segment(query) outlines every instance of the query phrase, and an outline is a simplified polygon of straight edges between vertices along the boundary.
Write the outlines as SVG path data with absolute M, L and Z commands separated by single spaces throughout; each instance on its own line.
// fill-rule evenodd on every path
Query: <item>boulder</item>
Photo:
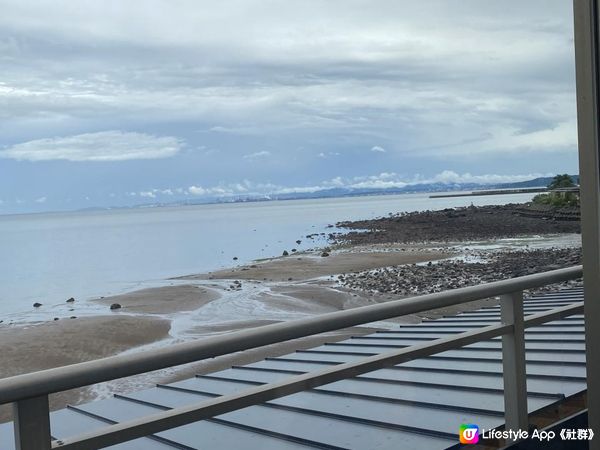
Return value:
M 110 305 L 110 309 L 113 310 L 121 309 L 123 307 L 118 303 L 114 303 Z

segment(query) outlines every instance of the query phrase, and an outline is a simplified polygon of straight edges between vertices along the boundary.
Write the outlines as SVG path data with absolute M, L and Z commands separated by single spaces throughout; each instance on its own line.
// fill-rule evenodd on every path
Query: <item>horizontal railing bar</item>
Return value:
M 154 350 L 110 357 L 7 378 L 0 380 L 0 404 L 2 404 L 131 376 L 276 343 L 415 313 L 533 288 L 582 277 L 582 265 L 537 274 L 405 299 L 398 300 L 325 314 L 320 316 L 273 324 L 160 348 Z
M 471 375 L 490 377 L 502 377 L 502 372 L 487 371 L 467 369 L 451 369 L 435 367 L 401 366 L 392 366 L 387 368 L 391 370 L 421 372 L 432 372 Z M 291 359 L 283 357 L 267 358 L 264 360 L 296 364 L 300 364 L 307 363 L 323 365 L 337 365 L 342 364 L 338 361 L 301 359 Z M 563 375 L 551 374 L 552 375 L 536 374 L 528 374 L 527 377 L 534 379 L 548 379 L 581 382 L 586 382 L 586 376 Z
M 407 380 L 391 379 L 370 376 L 362 376 L 351 379 L 358 382 L 379 384 L 381 383 L 404 386 L 427 387 L 434 389 L 441 389 L 466 392 L 479 392 L 491 394 L 503 394 L 503 389 L 497 388 L 469 386 L 450 384 L 445 384 L 430 382 Z M 241 369 L 269 373 L 277 373 L 293 375 L 308 373 L 308 371 L 255 367 L 235 366 L 231 369 Z M 528 391 L 528 397 L 555 399 L 563 399 L 565 395 L 557 393 L 545 393 L 532 391 Z M 212 379 L 239 380 L 229 376 L 219 375 L 195 375 L 196 378 L 203 379 Z M 321 391 L 321 388 L 316 389 Z
M 578 302 L 567 306 L 558 307 L 551 310 L 533 315 L 525 316 L 524 321 L 524 327 L 527 328 L 533 327 L 558 319 L 571 315 L 582 313 L 584 309 L 584 302 Z
M 92 448 L 102 448 L 213 417 L 250 406 L 272 400 L 344 379 L 353 377 L 429 355 L 505 334 L 512 330 L 512 325 L 497 324 L 453 336 L 418 345 L 365 358 L 359 361 L 346 363 L 318 371 L 291 377 L 284 380 L 221 396 L 217 398 L 124 422 L 53 443 L 52 449 L 71 450 L 86 450 Z

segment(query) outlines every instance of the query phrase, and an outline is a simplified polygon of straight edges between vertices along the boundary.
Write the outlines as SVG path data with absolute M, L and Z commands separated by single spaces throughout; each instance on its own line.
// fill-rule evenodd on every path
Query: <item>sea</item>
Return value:
M 65 305 L 66 299 L 73 297 L 79 302 L 148 287 L 165 285 L 169 278 L 229 267 L 259 259 L 280 256 L 284 250 L 304 250 L 327 245 L 325 235 L 337 229 L 329 227 L 339 221 L 380 217 L 393 213 L 476 205 L 519 203 L 529 201 L 533 194 L 517 194 L 471 197 L 429 198 L 429 194 L 405 194 L 321 199 L 209 204 L 202 205 L 67 212 L 0 216 L 0 321 L 18 321 L 37 317 L 31 304 L 38 302 L 44 305 Z M 316 233 L 315 240 L 305 237 Z

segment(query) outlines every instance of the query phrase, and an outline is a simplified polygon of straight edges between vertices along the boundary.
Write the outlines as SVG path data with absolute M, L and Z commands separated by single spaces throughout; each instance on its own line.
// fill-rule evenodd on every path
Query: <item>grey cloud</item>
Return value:
M 28 141 L 101 132 L 105 130 L 136 130 L 147 135 L 163 134 L 188 141 L 195 147 L 220 148 L 219 155 L 205 155 L 207 160 L 220 158 L 234 171 L 244 164 L 243 156 L 277 148 L 277 156 L 302 156 L 295 150 L 300 142 L 306 149 L 306 159 L 322 164 L 322 174 L 327 173 L 326 160 L 315 155 L 341 153 L 348 157 L 345 164 L 356 172 L 364 162 L 351 160 L 351 155 L 396 163 L 402 158 L 468 157 L 479 154 L 499 157 L 508 151 L 551 152 L 572 157 L 576 143 L 572 121 L 575 113 L 572 30 L 569 2 L 541 0 L 502 2 L 473 0 L 391 1 L 222 1 L 200 7 L 196 1 L 179 1 L 176 6 L 157 0 L 118 2 L 70 1 L 0 2 L 0 146 L 11 148 Z M 375 144 L 392 150 L 375 158 L 366 150 Z M 297 165 L 311 175 L 316 166 Z M 129 191 L 147 191 L 131 186 Z M 265 179 L 277 180 L 264 172 Z
M 0 157 L 22 161 L 43 161 L 62 160 L 79 162 L 84 161 L 121 161 L 143 159 L 155 159 L 171 157 L 178 153 L 184 145 L 181 141 L 172 137 L 159 137 L 141 133 L 137 133 L 117 131 L 106 131 L 104 132 L 90 133 L 72 136 L 50 138 L 34 140 L 14 145 L 0 151 Z

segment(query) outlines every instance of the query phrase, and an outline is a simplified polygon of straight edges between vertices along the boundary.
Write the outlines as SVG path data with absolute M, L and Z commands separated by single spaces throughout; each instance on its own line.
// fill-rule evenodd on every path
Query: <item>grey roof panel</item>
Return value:
M 359 353 L 367 355 L 379 354 L 396 350 L 406 346 L 381 346 L 365 344 L 339 343 L 334 343 L 318 347 L 309 351 L 302 351 L 302 353 L 313 353 L 317 352 L 328 353 L 332 352 L 351 353 Z M 585 365 L 585 352 L 562 352 L 551 349 L 544 350 L 531 350 L 527 351 L 527 361 L 544 361 L 551 360 L 562 364 L 567 363 L 577 363 Z M 455 350 L 450 350 L 436 354 L 431 356 L 431 358 L 444 358 L 448 357 L 457 358 L 476 358 L 486 360 L 500 361 L 502 358 L 501 348 L 488 348 L 480 349 L 469 347 Z
M 424 332 L 420 332 L 419 330 L 403 331 L 393 330 L 379 331 L 368 336 L 380 338 L 381 337 L 393 337 L 397 336 L 401 337 L 420 338 L 428 337 L 431 338 L 438 338 L 450 336 L 459 332 L 455 330 L 451 331 L 439 331 L 439 330 Z M 581 333 L 566 334 L 564 333 L 557 336 L 556 333 L 527 333 L 526 329 L 525 340 L 527 341 L 538 340 L 542 339 L 549 340 L 573 341 L 578 342 L 585 342 L 583 334 Z
M 461 368 L 458 374 L 444 370 L 413 368 L 402 366 L 377 370 L 359 377 L 379 380 L 409 382 L 418 382 L 438 384 L 449 384 L 453 386 L 469 386 L 476 388 L 503 389 L 501 372 L 474 372 Z M 547 377 L 541 378 L 529 375 L 528 380 L 528 389 L 533 392 L 550 393 L 563 393 L 568 396 L 586 388 L 585 379 L 574 380 L 555 377 Z M 319 370 L 337 363 L 325 362 L 315 363 L 293 360 L 270 359 L 251 364 L 244 367 L 271 370 L 310 371 Z
M 395 346 L 409 346 L 423 343 L 434 338 L 427 338 L 417 339 L 413 338 L 393 337 L 384 338 L 375 336 L 368 336 L 364 337 L 357 337 L 347 340 L 338 342 L 335 344 L 355 344 L 389 346 L 392 348 Z M 541 342 L 537 341 L 529 341 L 525 343 L 526 349 L 531 350 L 568 350 L 572 351 L 585 352 L 585 342 L 565 342 L 556 339 L 552 341 Z M 483 341 L 463 347 L 463 348 L 484 349 L 501 349 L 501 339 L 495 340 Z
M 320 387 L 314 390 L 339 393 L 350 395 L 357 395 L 411 402 L 417 402 L 437 405 L 444 404 L 451 407 L 477 409 L 494 412 L 502 414 L 504 409 L 504 399 L 502 389 L 485 391 L 470 389 L 458 389 L 450 385 L 439 385 L 420 383 L 405 384 L 397 383 L 384 383 L 371 379 L 358 377 L 353 379 L 343 380 Z M 291 375 L 287 373 L 256 370 L 252 371 L 244 370 L 229 369 L 224 371 L 211 374 L 210 377 L 216 377 L 228 380 L 248 381 L 262 383 L 267 383 L 282 380 Z M 529 410 L 534 411 L 558 400 L 563 396 L 549 396 L 542 397 L 531 395 L 528 401 Z
M 375 442 L 381 449 L 393 449 L 399 441 L 406 443 L 409 447 L 421 445 L 430 445 L 432 449 L 439 448 L 444 448 L 455 443 L 455 438 L 423 434 L 405 430 L 392 428 L 386 428 L 358 421 L 350 421 L 335 417 L 305 413 L 299 411 L 258 405 L 218 416 L 227 422 L 297 437 L 301 439 L 312 439 L 328 445 L 334 445 L 340 447 L 362 449 L 367 448 Z M 204 398 L 213 398 L 199 392 L 195 394 L 185 391 L 160 388 L 129 394 L 128 398 L 154 403 L 169 407 L 174 407 L 186 405 L 200 401 Z M 235 448 L 221 445 L 213 448 Z M 188 388 L 195 387 L 188 383 Z
M 156 434 L 161 438 L 180 443 L 192 448 L 205 449 L 221 448 L 226 449 L 236 449 L 241 448 L 261 450 L 266 449 L 300 449 L 315 448 L 315 446 L 290 441 L 214 421 L 202 421 Z M 94 402 L 77 407 L 83 410 L 118 422 L 132 419 L 159 412 L 165 408 L 131 401 L 119 397 Z M 172 392 L 164 392 L 155 388 L 147 391 L 141 391 L 127 397 L 145 399 L 166 407 L 179 406 L 171 401 L 177 396 Z M 188 395 L 186 403 L 178 404 L 187 404 L 202 401 L 198 396 Z M 161 397 L 161 401 L 157 401 L 157 396 Z M 208 399 L 213 397 L 203 396 Z
M 442 370 L 465 370 L 486 373 L 484 372 L 502 373 L 502 364 L 498 361 L 469 360 L 465 358 L 446 359 L 431 357 L 414 360 L 401 364 L 406 367 L 434 368 Z M 527 374 L 536 375 L 545 375 L 561 377 L 575 377 L 584 380 L 586 373 L 584 366 L 567 365 L 550 361 L 542 362 L 530 362 L 527 363 Z M 313 361 L 323 361 L 337 363 L 342 363 L 351 361 L 355 361 L 364 357 L 365 355 L 345 353 L 325 353 L 315 352 L 313 353 L 301 352 L 291 354 L 276 358 L 282 360 Z
M 503 417 L 496 414 L 473 413 L 459 410 L 445 409 L 417 404 L 409 405 L 371 399 L 357 398 L 339 395 L 333 395 L 313 390 L 291 395 L 269 402 L 274 405 L 296 408 L 317 413 L 326 413 L 340 417 L 344 417 L 387 424 L 394 426 L 404 426 L 417 429 L 425 427 L 433 431 L 453 435 L 457 433 L 456 420 L 460 423 L 477 423 L 486 428 L 498 426 L 504 422 Z M 197 389 L 202 391 L 221 395 L 249 388 L 248 385 L 240 382 L 211 379 L 203 379 L 195 378 L 176 383 L 177 388 Z M 239 411 L 220 416 L 224 418 L 237 417 Z M 305 431 L 310 434 L 310 429 Z

